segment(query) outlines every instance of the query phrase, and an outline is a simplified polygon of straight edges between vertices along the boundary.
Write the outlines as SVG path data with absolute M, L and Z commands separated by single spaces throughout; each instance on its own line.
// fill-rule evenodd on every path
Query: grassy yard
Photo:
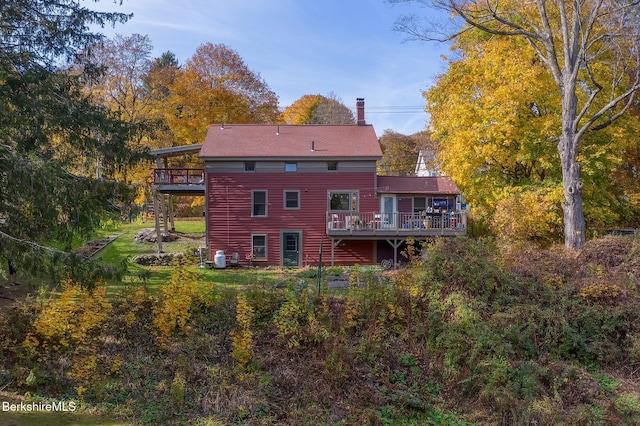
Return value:
M 135 222 L 133 223 L 117 225 L 100 230 L 96 237 L 98 239 L 118 235 L 117 239 L 95 256 L 107 263 L 115 265 L 126 265 L 127 272 L 122 280 L 108 283 L 108 291 L 111 295 L 125 286 L 134 285 L 145 285 L 153 292 L 160 283 L 168 282 L 176 267 L 144 266 L 138 264 L 133 261 L 134 256 L 157 253 L 157 243 L 149 243 L 135 242 L 134 237 L 139 230 L 154 227 L 152 222 L 143 223 Z M 279 269 L 250 268 L 245 266 L 235 269 L 198 269 L 199 260 L 197 256 L 190 256 L 183 267 L 191 271 L 196 271 L 199 275 L 199 281 L 204 284 L 208 283 L 224 289 L 240 290 L 249 285 L 261 282 L 267 285 L 273 285 L 291 275 L 291 271 Z M 180 237 L 176 242 L 163 242 L 163 252 L 168 253 L 180 252 L 185 253 L 192 253 L 199 247 L 204 245 L 205 223 L 200 220 L 177 220 L 175 224 L 176 232 Z

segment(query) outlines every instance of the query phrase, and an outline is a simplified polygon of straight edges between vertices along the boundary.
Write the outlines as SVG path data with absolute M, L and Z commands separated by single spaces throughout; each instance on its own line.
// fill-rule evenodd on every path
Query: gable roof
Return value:
M 284 125 L 226 124 L 224 125 L 211 125 L 200 152 L 200 157 L 204 159 L 263 158 L 307 159 L 312 158 L 325 159 L 346 158 L 378 160 L 383 155 L 375 132 L 372 125 Z
M 377 193 L 409 194 L 460 194 L 458 187 L 450 177 L 446 176 L 418 177 L 410 176 L 377 176 Z
M 435 163 L 435 152 L 432 150 L 420 150 L 418 156 L 415 169 L 415 175 L 420 176 L 435 176 L 439 175 L 438 169 Z

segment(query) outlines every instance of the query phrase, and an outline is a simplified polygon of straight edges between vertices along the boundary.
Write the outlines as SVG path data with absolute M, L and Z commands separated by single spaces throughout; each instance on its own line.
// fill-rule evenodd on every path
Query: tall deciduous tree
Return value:
M 259 75 L 248 68 L 238 53 L 224 45 L 207 43 L 199 47 L 194 55 L 186 62 L 169 88 L 171 94 L 168 99 L 166 117 L 169 124 L 180 144 L 202 143 L 209 125 L 216 123 L 276 123 L 280 113 L 278 109 L 278 98 Z
M 380 142 L 383 154 L 382 158 L 378 163 L 378 172 L 383 175 L 410 175 L 415 173 L 416 164 L 420 150 L 429 150 L 435 152 L 437 149 L 436 144 L 432 142 L 428 131 L 417 133 L 413 135 L 404 135 L 387 129 L 381 137 Z
M 424 40 L 451 40 L 472 26 L 492 35 L 522 37 L 529 43 L 552 77 L 559 97 L 558 106 L 561 111 L 561 123 L 548 143 L 556 144 L 560 160 L 564 193 L 563 216 L 565 247 L 575 249 L 584 246 L 586 228 L 583 209 L 583 185 L 579 161 L 581 140 L 587 132 L 604 128 L 622 116 L 635 101 L 635 94 L 640 88 L 640 69 L 638 1 L 594 0 L 535 0 L 531 2 L 507 1 L 498 3 L 484 0 L 408 0 L 431 5 L 450 13 L 455 21 L 453 33 L 436 25 L 425 26 L 415 17 L 404 17 L 396 23 L 396 28 Z
M 96 103 L 106 106 L 120 114 L 125 121 L 132 123 L 141 122 L 149 117 L 149 97 L 145 96 L 145 85 L 144 78 L 149 72 L 151 61 L 152 43 L 147 35 L 134 34 L 129 36 L 116 35 L 113 39 L 107 39 L 89 49 L 87 60 L 102 70 L 95 80 L 90 82 L 90 94 Z
M 147 89 L 144 78 L 150 73 L 152 45 L 148 36 L 137 34 L 128 36 L 117 35 L 112 39 L 106 39 L 88 49 L 80 61 L 91 63 L 98 71 L 93 79 L 87 81 L 86 89 L 93 103 L 109 110 L 123 121 L 132 126 L 148 130 L 138 132 L 128 140 L 128 145 L 133 149 L 146 149 L 156 147 L 154 142 L 153 131 L 155 127 L 159 127 L 160 123 L 154 122 L 152 112 L 153 98 L 147 95 Z M 128 183 L 136 183 L 148 176 L 148 167 L 144 166 L 135 170 L 130 170 L 126 167 L 121 167 L 119 179 Z M 102 158 L 97 158 L 101 168 L 103 162 Z
M 75 60 L 78 53 L 101 39 L 100 35 L 88 30 L 89 24 L 102 25 L 127 21 L 128 15 L 95 12 L 81 6 L 80 2 L 72 0 L 10 0 L 0 3 L 0 148 L 0 254 L 13 259 L 17 265 L 43 272 L 49 265 L 53 273 L 61 265 L 73 266 L 65 268 L 67 273 L 80 274 L 90 266 L 67 252 L 75 236 L 85 237 L 107 213 L 117 211 L 118 204 L 128 193 L 126 186 L 107 180 L 123 165 L 136 161 L 137 154 L 127 149 L 126 142 L 136 131 L 103 108 L 94 106 L 83 91 L 84 83 L 94 75 L 96 68 L 87 62 L 81 74 L 73 74 L 62 68 L 66 61 Z M 86 152 L 96 152 L 105 160 L 104 179 L 97 179 L 86 171 Z M 57 249 L 45 246 L 51 241 L 56 241 Z
M 355 119 L 353 112 L 334 94 L 332 93 L 327 96 L 319 95 L 304 95 L 283 111 L 281 120 L 288 124 L 332 124 L 336 125 L 343 124 L 355 124 Z

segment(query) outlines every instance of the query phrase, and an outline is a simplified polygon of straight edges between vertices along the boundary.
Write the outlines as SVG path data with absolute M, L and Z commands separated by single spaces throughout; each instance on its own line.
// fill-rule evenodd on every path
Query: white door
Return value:
M 387 195 L 381 197 L 381 228 L 396 228 L 396 215 L 397 211 L 396 204 L 396 199 L 395 195 Z

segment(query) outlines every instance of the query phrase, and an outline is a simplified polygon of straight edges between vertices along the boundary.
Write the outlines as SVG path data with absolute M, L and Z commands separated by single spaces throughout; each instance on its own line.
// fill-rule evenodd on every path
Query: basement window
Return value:
M 267 260 L 267 234 L 253 234 L 252 237 L 252 253 L 254 257 L 254 260 Z

